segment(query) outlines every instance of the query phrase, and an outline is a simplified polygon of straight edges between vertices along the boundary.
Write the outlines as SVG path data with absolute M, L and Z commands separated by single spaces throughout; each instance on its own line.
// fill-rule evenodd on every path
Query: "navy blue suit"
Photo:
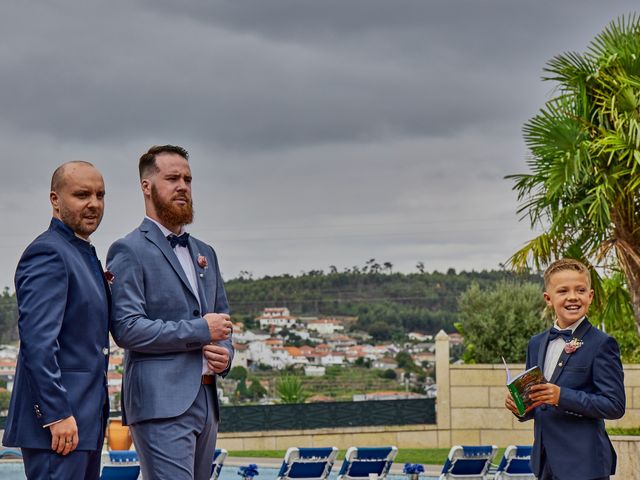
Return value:
M 51 431 L 44 426 L 73 415 L 77 423 L 79 442 L 77 450 L 101 450 L 104 438 L 104 430 L 109 411 L 106 376 L 109 346 L 108 330 L 110 294 L 93 247 L 75 235 L 71 229 L 55 217 L 51 222 L 49 229 L 36 238 L 27 248 L 20 259 L 15 276 L 16 295 L 18 300 L 20 348 L 15 379 L 3 441 L 4 445 L 51 451 Z
M 562 352 L 550 381 L 561 388 L 558 406 L 541 405 L 524 416 L 521 420 L 535 419 L 534 432 L 535 436 L 531 462 L 533 471 L 538 478 L 543 472 L 543 454 L 555 477 L 561 480 L 584 480 L 608 477 L 615 473 L 616 454 L 605 430 L 604 419 L 616 419 L 622 417 L 625 411 L 625 394 L 623 380 L 623 373 L 618 344 L 614 339 L 593 326 L 585 318 L 573 334 L 584 342 L 574 353 Z M 548 343 L 549 329 L 531 338 L 528 346 L 526 368 L 536 365 L 543 367 Z

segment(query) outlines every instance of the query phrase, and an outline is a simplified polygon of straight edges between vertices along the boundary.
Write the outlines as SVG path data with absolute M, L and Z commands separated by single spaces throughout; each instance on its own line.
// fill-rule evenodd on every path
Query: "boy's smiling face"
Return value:
M 558 324 L 562 328 L 568 328 L 587 314 L 588 309 L 593 299 L 594 291 L 591 289 L 590 280 L 587 274 L 572 270 L 562 270 L 553 273 L 549 280 L 547 288 L 544 294 L 544 298 L 548 306 L 552 308 L 555 312 Z

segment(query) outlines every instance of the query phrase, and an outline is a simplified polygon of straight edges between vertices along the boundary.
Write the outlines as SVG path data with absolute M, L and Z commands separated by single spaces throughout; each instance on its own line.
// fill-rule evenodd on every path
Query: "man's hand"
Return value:
M 224 371 L 227 367 L 229 363 L 229 353 L 227 348 L 218 345 L 213 344 L 207 345 L 202 349 L 209 369 L 218 374 Z
M 520 416 L 519 412 L 515 403 L 510 393 L 507 393 L 505 399 L 505 407 L 513 413 L 518 416 Z
M 230 316 L 226 314 L 212 313 L 206 313 L 203 318 L 207 322 L 212 341 L 225 340 L 231 335 L 232 329 L 232 324 L 230 320 Z
M 554 384 L 549 383 L 534 385 L 530 388 L 529 398 L 535 402 L 541 402 L 555 406 L 557 406 L 559 402 L 560 396 L 560 392 L 561 388 Z
M 77 424 L 74 417 L 70 416 L 61 421 L 49 426 L 52 437 L 51 449 L 59 454 L 66 455 L 76 449 L 79 441 Z

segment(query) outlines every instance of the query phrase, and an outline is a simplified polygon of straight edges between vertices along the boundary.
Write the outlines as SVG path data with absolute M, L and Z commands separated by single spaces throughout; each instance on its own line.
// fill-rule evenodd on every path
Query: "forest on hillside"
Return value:
M 242 321 L 249 327 L 255 326 L 255 319 L 265 307 L 287 307 L 295 316 L 330 316 L 353 317 L 356 321 L 349 327 L 367 332 L 377 340 L 387 340 L 411 331 L 433 334 L 442 329 L 448 332 L 455 332 L 454 323 L 458 321 L 459 296 L 476 282 L 480 289 L 493 289 L 501 280 L 543 283 L 539 275 L 519 274 L 504 270 L 460 272 L 450 269 L 446 272 L 426 272 L 420 264 L 416 273 L 405 273 L 393 272 L 391 263 L 379 264 L 372 258 L 363 266 L 338 271 L 334 266 L 327 271 L 313 270 L 296 275 L 285 274 L 254 279 L 245 272 L 237 278 L 228 280 L 225 285 L 234 321 Z M 17 311 L 15 295 L 6 288 L 0 297 L 0 343 L 8 343 L 17 340 Z
M 410 331 L 432 334 L 442 329 L 448 332 L 455 332 L 454 322 L 458 321 L 458 303 L 460 295 L 468 289 L 472 283 L 477 283 L 481 289 L 492 289 L 501 281 L 524 281 L 543 284 L 540 275 L 520 274 L 504 270 L 460 272 L 450 269 L 445 273 L 436 272 L 392 273 L 388 267 L 380 266 L 373 259 L 361 268 L 354 267 L 339 273 L 333 266 L 328 272 L 314 270 L 296 275 L 267 276 L 256 280 L 243 276 L 229 281 L 225 284 L 234 319 L 241 320 L 250 325 L 255 317 L 266 307 L 287 307 L 294 315 L 309 316 L 344 316 L 357 317 L 354 328 L 368 332 L 376 339 L 385 340 L 393 337 L 394 333 L 404 334 Z

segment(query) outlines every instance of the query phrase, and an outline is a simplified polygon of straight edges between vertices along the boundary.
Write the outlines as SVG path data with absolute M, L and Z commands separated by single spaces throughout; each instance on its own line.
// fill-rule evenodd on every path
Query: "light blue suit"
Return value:
M 215 253 L 211 247 L 193 237 L 189 238 L 189 248 L 194 264 L 198 286 L 198 297 L 192 290 L 184 271 L 168 241 L 157 226 L 150 219 L 145 219 L 139 228 L 114 243 L 109 250 L 107 260 L 108 268 L 115 276 L 112 285 L 113 306 L 112 319 L 112 335 L 117 344 L 126 349 L 122 398 L 124 422 L 134 427 L 156 421 L 174 418 L 185 414 L 205 387 L 201 385 L 202 365 L 202 348 L 211 342 L 210 332 L 203 315 L 207 313 L 229 313 L 229 308 Z M 214 424 L 213 448 L 207 461 L 210 465 L 214 452 L 219 409 L 215 385 L 207 386 L 216 417 L 205 420 Z M 229 357 L 233 358 L 233 347 L 230 339 L 217 343 L 229 349 Z M 206 258 L 207 266 L 202 268 L 198 261 L 199 256 Z M 175 451 L 173 456 L 186 456 L 185 452 Z M 144 476 L 145 464 L 145 453 L 141 452 Z M 152 478 L 161 478 L 157 472 L 151 474 Z M 157 439 L 158 444 L 166 443 L 166 439 Z

